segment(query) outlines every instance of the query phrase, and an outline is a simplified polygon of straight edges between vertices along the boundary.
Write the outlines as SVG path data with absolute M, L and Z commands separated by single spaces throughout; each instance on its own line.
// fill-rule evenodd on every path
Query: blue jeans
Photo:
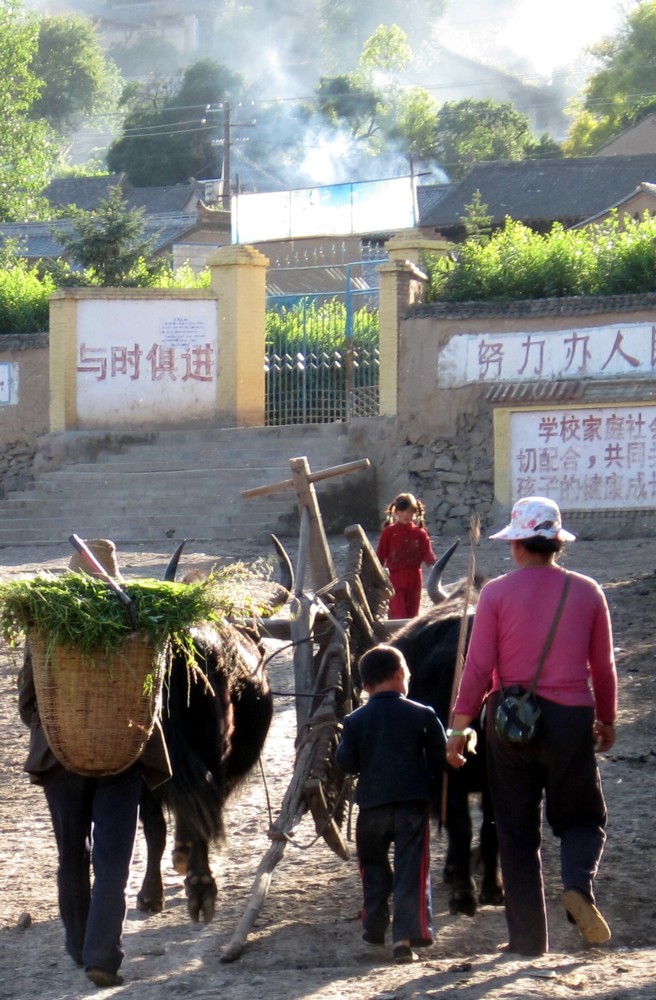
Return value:
M 66 949 L 77 964 L 116 973 L 123 959 L 122 934 L 127 907 L 126 890 L 135 839 L 142 784 L 141 767 L 137 765 L 119 775 L 99 778 L 85 777 L 58 767 L 46 773 L 44 789 L 52 820 L 58 851 L 58 894 L 60 914 L 64 925 Z M 90 870 L 93 864 L 94 882 L 91 888 Z

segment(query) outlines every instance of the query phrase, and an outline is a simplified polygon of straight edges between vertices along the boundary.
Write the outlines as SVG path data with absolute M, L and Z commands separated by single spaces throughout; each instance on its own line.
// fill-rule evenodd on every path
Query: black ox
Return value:
M 214 916 L 217 887 L 210 867 L 209 846 L 223 838 L 223 813 L 226 800 L 256 764 L 272 719 L 273 703 L 262 648 L 257 636 L 248 630 L 228 623 L 220 626 L 206 625 L 192 630 L 195 663 L 210 685 L 189 670 L 186 652 L 174 652 L 163 707 L 162 724 L 172 767 L 172 778 L 154 791 L 143 788 L 140 811 L 147 847 L 147 868 L 136 904 L 141 911 L 160 912 L 164 905 L 161 863 L 166 844 L 166 812 L 175 819 L 173 863 L 177 871 L 184 875 L 189 913 L 192 920 L 209 922 Z M 277 588 L 275 603 L 282 603 L 292 586 L 291 565 L 276 539 L 284 580 Z M 181 546 L 170 563 L 164 578 L 174 579 Z
M 449 904 L 450 912 L 474 915 L 478 903 L 497 905 L 503 904 L 503 892 L 499 877 L 497 836 L 486 776 L 485 741 L 481 733 L 480 720 L 476 720 L 473 727 L 477 731 L 478 743 L 476 755 L 470 754 L 462 769 L 447 769 L 446 815 L 445 819 L 448 841 L 444 878 L 451 886 Z M 427 591 L 435 604 L 433 609 L 403 626 L 390 637 L 389 642 L 404 653 L 410 672 L 409 697 L 433 707 L 445 727 L 449 724 L 450 706 L 462 617 L 467 616 L 467 637 L 471 629 L 476 601 L 482 581 L 477 578 L 471 590 L 469 606 L 465 609 L 466 593 L 462 585 L 447 593 L 441 586 L 441 573 L 456 547 L 457 541 L 434 567 L 427 581 Z M 475 882 L 472 875 L 472 821 L 469 806 L 469 795 L 475 791 L 481 795 L 482 821 L 480 831 L 480 860 L 482 867 L 481 887 L 477 902 Z

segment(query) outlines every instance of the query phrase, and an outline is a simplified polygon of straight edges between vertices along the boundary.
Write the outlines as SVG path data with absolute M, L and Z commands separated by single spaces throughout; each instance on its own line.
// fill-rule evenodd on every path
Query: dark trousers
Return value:
M 60 914 L 64 925 L 66 949 L 77 964 L 87 967 L 96 967 L 115 973 L 123 960 L 122 933 L 126 912 L 126 889 L 136 833 L 138 809 L 142 786 L 141 768 L 137 766 L 117 776 L 102 778 L 83 777 L 59 767 L 47 772 L 44 789 L 51 815 L 58 851 L 58 893 Z M 90 868 L 93 863 L 94 882 L 91 889 Z
M 593 708 L 563 706 L 542 698 L 538 699 L 542 709 L 541 728 L 537 740 L 522 748 L 501 741 L 494 730 L 494 715 L 501 696 L 496 692 L 490 698 L 487 715 L 488 772 L 498 834 L 501 865 L 504 883 L 506 915 L 510 949 L 531 954 L 547 952 L 548 948 L 547 920 L 541 858 L 543 793 L 547 820 L 560 842 L 561 876 L 564 889 L 578 888 L 594 902 L 593 884 L 605 842 L 606 808 L 594 752 L 593 727 L 594 717 Z
M 392 937 L 394 942 L 408 939 L 414 946 L 426 946 L 433 942 L 430 872 L 430 839 L 429 806 L 427 802 L 413 801 L 360 809 L 356 826 L 356 844 L 363 890 L 362 926 L 369 936 L 382 938 L 390 922 L 390 895 L 393 899 Z M 393 867 L 390 863 L 389 850 L 394 844 Z

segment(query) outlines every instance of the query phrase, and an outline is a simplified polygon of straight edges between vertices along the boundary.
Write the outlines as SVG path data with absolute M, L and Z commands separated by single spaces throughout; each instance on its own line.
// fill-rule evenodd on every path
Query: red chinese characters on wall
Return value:
M 132 381 L 174 381 L 212 382 L 216 377 L 215 349 L 210 343 L 166 345 L 156 342 L 144 347 L 138 343 L 130 345 L 90 346 L 83 342 L 79 346 L 77 372 L 90 375 L 98 381 L 119 378 L 126 378 Z
M 586 509 L 591 507 L 652 506 L 656 505 L 656 406 L 636 405 L 535 412 L 515 412 L 511 418 L 511 474 L 513 495 L 548 495 L 569 509 Z

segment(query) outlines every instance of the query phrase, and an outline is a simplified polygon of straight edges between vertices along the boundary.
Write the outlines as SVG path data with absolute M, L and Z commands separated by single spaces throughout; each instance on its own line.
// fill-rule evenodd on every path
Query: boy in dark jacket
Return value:
M 363 889 L 363 941 L 372 944 L 382 944 L 390 920 L 389 897 L 393 896 L 392 940 L 394 960 L 402 964 L 418 959 L 412 948 L 432 945 L 433 937 L 430 873 L 430 802 L 436 799 L 444 759 L 445 735 L 442 725 L 433 709 L 407 699 L 409 672 L 403 655 L 392 646 L 381 644 L 365 653 L 359 664 L 363 687 L 370 696 L 368 702 L 345 718 L 342 737 L 336 753 L 337 764 L 345 772 L 359 775 L 356 796 L 359 812 L 356 828 L 356 844 Z M 388 856 L 392 842 L 394 846 L 393 869 Z

